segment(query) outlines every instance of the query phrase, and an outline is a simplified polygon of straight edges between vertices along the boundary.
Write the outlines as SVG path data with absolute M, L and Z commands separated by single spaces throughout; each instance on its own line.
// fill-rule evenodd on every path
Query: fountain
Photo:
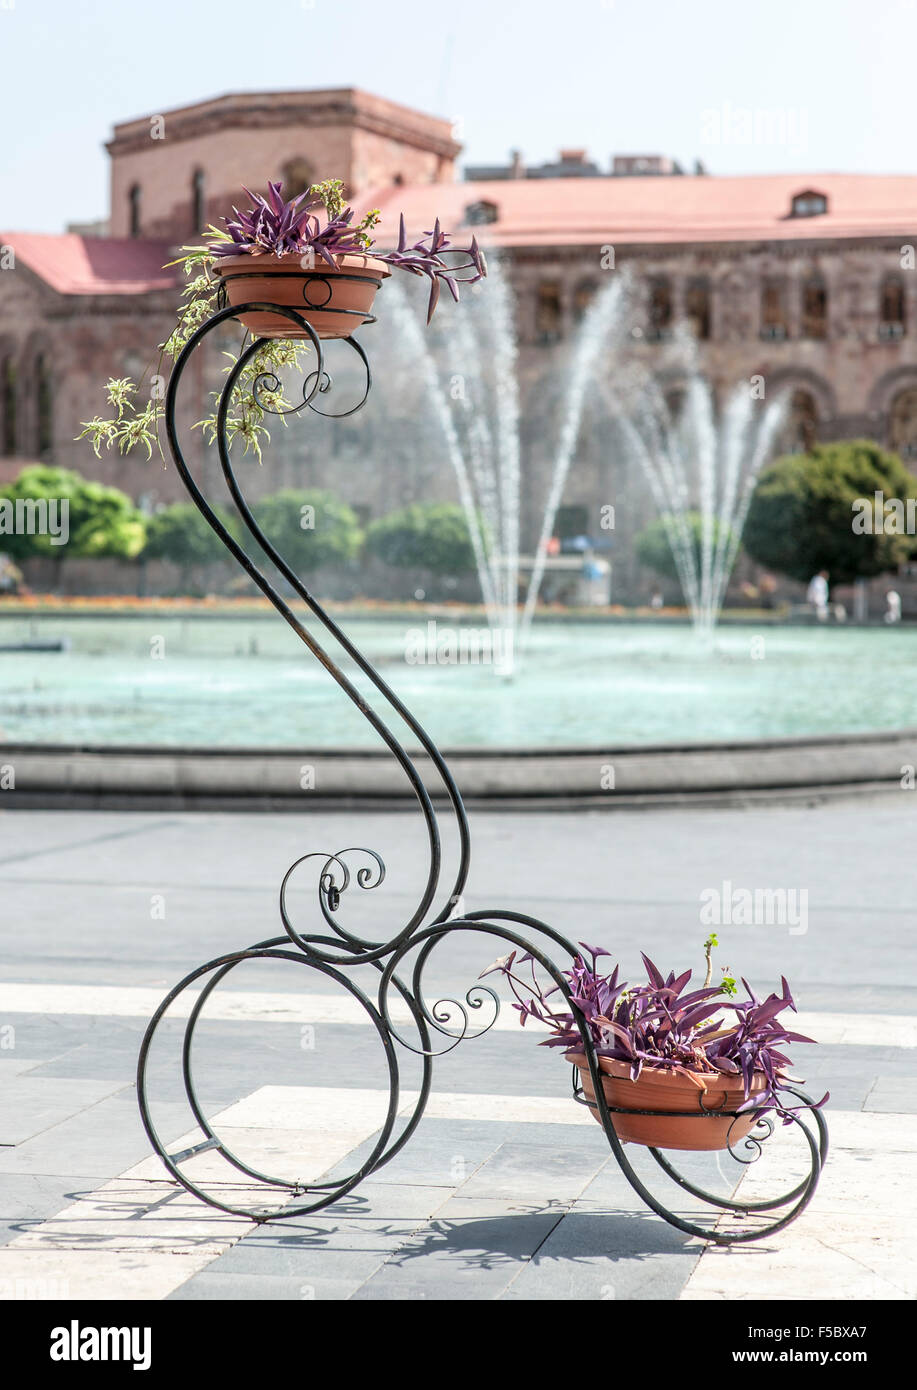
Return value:
M 556 450 L 528 586 L 519 612 L 520 565 L 521 413 L 513 294 L 499 256 L 492 256 L 486 294 L 476 284 L 446 316 L 425 327 L 423 300 L 395 282 L 385 286 L 392 331 L 382 373 L 392 374 L 392 398 L 399 383 L 415 381 L 419 389 L 414 400 L 419 450 L 449 460 L 468 527 L 497 673 L 511 677 L 531 629 L 558 512 L 581 437 L 586 406 L 597 407 L 613 445 L 645 479 L 665 530 L 686 602 L 697 630 L 710 633 L 715 625 L 736 554 L 758 472 L 769 457 L 783 417 L 783 403 L 758 401 L 747 383 L 734 388 L 718 422 L 711 389 L 698 370 L 695 344 L 685 327 L 676 330 L 668 354 L 687 383 L 682 411 L 673 416 L 654 372 L 633 358 L 634 285 L 627 272 L 615 271 L 592 300 L 573 339 L 566 363 Z M 701 534 L 697 538 L 688 523 L 692 510 L 702 515 Z
M 520 477 L 519 405 L 512 295 L 497 258 L 490 264 L 487 294 L 466 293 L 447 326 L 422 327 L 416 307 L 399 284 L 386 287 L 397 343 L 396 352 L 419 372 L 424 389 L 424 407 L 432 413 L 457 482 L 459 497 L 467 521 L 488 622 L 495 639 L 496 667 L 499 674 L 510 676 L 514 671 L 519 561 L 519 501 Z
M 786 414 L 785 396 L 766 403 L 757 394 L 764 386 L 741 382 L 732 390 L 718 424 L 712 388 L 698 370 L 695 340 L 684 325 L 675 332 L 672 351 L 687 382 L 682 408 L 673 416 L 657 378 L 643 363 L 624 362 L 624 325 L 631 317 L 632 281 L 620 271 L 594 298 L 585 315 L 574 347 L 557 453 L 521 625 L 522 640 L 531 626 L 557 513 L 580 435 L 588 389 L 594 386 L 620 439 L 625 455 L 641 470 L 663 523 L 695 630 L 709 634 L 715 626 L 736 556 L 757 476 L 769 458 Z M 690 511 L 701 513 L 699 548 L 688 522 Z

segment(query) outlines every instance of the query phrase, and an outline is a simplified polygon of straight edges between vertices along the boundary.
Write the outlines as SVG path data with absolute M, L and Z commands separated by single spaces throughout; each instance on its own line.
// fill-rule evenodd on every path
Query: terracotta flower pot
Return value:
M 598 1063 L 603 1074 L 603 1090 L 608 1104 L 631 1111 L 697 1111 L 698 1119 L 688 1115 L 648 1115 L 612 1113 L 611 1118 L 618 1139 L 659 1149 L 706 1151 L 723 1150 L 729 1142 L 733 1146 L 749 1133 L 754 1124 L 753 1113 L 746 1113 L 736 1119 L 733 1114 L 746 1099 L 741 1078 L 708 1073 L 692 1073 L 707 1088 L 702 1091 L 692 1078 L 680 1073 L 644 1066 L 637 1081 L 631 1081 L 629 1065 L 615 1059 L 599 1057 Z M 585 1053 L 565 1053 L 566 1059 L 579 1068 L 585 1099 L 594 1104 L 595 1095 Z M 766 1084 L 763 1074 L 755 1073 L 752 1092 L 763 1090 Z M 724 1112 L 713 1116 L 703 1114 L 703 1109 Z M 597 1108 L 593 1104 L 592 1115 L 601 1123 Z
M 322 339 L 348 337 L 370 317 L 377 289 L 392 272 L 385 263 L 365 254 L 348 253 L 336 257 L 334 268 L 317 256 L 311 269 L 306 268 L 300 255 L 244 255 L 222 258 L 214 268 L 224 281 L 228 304 L 232 306 L 256 301 L 290 306 L 298 311 L 313 327 Z M 241 323 L 256 337 L 298 339 L 309 337 L 307 333 L 284 316 L 262 312 L 241 315 Z

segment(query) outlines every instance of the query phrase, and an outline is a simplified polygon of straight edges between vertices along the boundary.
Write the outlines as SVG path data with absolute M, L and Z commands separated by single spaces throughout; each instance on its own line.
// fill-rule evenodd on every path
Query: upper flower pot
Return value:
M 317 256 L 313 262 L 299 254 L 245 254 L 221 258 L 213 270 L 223 279 L 228 305 L 233 306 L 254 302 L 288 306 L 298 311 L 322 339 L 347 338 L 364 323 L 373 320 L 372 307 L 378 289 L 392 271 L 384 262 L 367 254 L 348 252 L 335 256 L 333 266 Z M 262 311 L 240 314 L 241 323 L 257 338 L 306 339 L 309 334 L 287 317 Z

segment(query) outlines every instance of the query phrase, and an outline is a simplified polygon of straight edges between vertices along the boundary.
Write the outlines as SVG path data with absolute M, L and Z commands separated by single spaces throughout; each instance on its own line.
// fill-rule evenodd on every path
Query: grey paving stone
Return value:
M 81 1079 L 53 1079 L 30 1076 L 11 1078 L 0 1093 L 0 1143 L 19 1145 L 76 1114 L 87 1111 L 98 1102 L 120 1089 L 124 1083 Z
M 99 1184 L 97 1177 L 2 1172 L 0 1176 L 0 1220 L 27 1219 L 47 1219 L 82 1195 L 94 1191 Z
M 4 1054 L 0 1051 L 0 1094 L 12 1078 L 24 1074 L 41 1065 L 40 1059 L 34 1057 L 28 1058 L 18 1056 L 13 1050 Z
M 582 1131 L 574 1129 L 568 1131 L 563 1146 L 533 1144 L 510 1140 L 503 1144 L 490 1159 L 473 1173 L 460 1189 L 460 1195 L 465 1198 L 482 1197 L 517 1198 L 521 1196 L 551 1198 L 561 1201 L 572 1201 L 582 1192 L 607 1160 L 607 1152 L 577 1146 L 576 1138 Z
M 295 1301 L 300 1302 L 346 1300 L 360 1288 L 359 1281 L 329 1277 L 316 1278 L 311 1281 L 279 1274 L 215 1273 L 209 1267 L 169 1295 L 168 1301 Z
M 869 1092 L 863 1106 L 863 1110 L 882 1113 L 917 1113 L 917 1076 L 880 1075 Z
M 696 1242 L 689 1246 L 688 1238 L 644 1210 L 621 1213 L 585 1213 L 574 1209 L 559 1222 L 529 1262 L 522 1268 L 502 1295 L 504 1299 L 538 1300 L 621 1301 L 641 1299 L 676 1299 L 701 1254 Z
M 412 1289 L 425 1288 L 427 1297 L 483 1300 L 496 1298 L 538 1249 L 561 1218 L 561 1212 L 524 1212 L 501 1203 L 491 1203 L 489 1215 L 481 1215 L 481 1205 L 454 1197 L 447 1207 L 389 1258 L 354 1296 L 358 1298 L 409 1296 Z
M 92 1175 L 101 1180 L 117 1176 L 150 1153 L 150 1145 L 141 1123 L 134 1095 L 113 1095 L 85 1111 L 16 1146 L 0 1150 L 0 1173 L 30 1173 L 76 1175 Z M 189 1128 L 187 1106 L 162 1106 L 160 1110 L 161 1133 L 176 1138 Z

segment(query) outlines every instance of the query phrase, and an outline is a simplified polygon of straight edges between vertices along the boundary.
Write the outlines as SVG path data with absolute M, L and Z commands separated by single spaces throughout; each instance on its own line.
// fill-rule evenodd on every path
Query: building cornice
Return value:
M 305 128 L 344 124 L 433 153 L 447 159 L 457 159 L 462 147 L 449 133 L 448 123 L 366 95 L 355 89 L 342 89 L 324 92 L 248 94 L 227 96 L 194 106 L 163 113 L 164 138 L 171 141 L 184 141 L 220 131 L 238 129 L 267 129 L 300 125 Z M 112 158 L 149 148 L 153 115 L 115 126 L 112 139 L 105 143 Z

